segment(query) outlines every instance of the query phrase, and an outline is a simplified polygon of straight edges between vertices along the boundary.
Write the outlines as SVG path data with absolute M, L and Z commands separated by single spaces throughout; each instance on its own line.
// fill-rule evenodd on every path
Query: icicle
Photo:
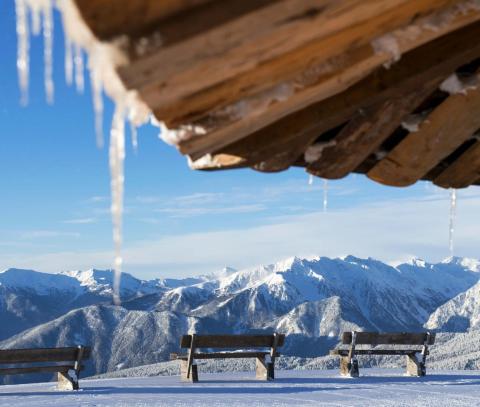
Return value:
M 43 25 L 44 47 L 44 76 L 45 88 L 47 103 L 53 104 L 54 98 L 53 67 L 52 59 L 53 51 L 53 26 L 52 9 L 49 4 L 48 6 L 43 8 Z
M 328 180 L 326 179 L 324 179 L 323 186 L 323 211 L 326 212 L 327 212 L 328 206 Z
M 30 12 L 31 10 L 32 22 L 32 31 L 33 35 L 39 35 L 41 31 L 41 11 L 40 4 L 33 5 L 30 0 L 29 6 Z
M 19 84 L 21 96 L 20 101 L 21 105 L 28 105 L 29 71 L 29 31 L 26 5 L 25 0 L 16 0 L 16 15 L 17 47 L 17 68 L 19 79 Z
M 97 71 L 94 69 L 90 69 L 90 79 L 92 90 L 93 103 L 94 111 L 95 121 L 96 143 L 98 148 L 102 148 L 104 144 L 103 135 L 103 113 L 102 84 Z
M 125 140 L 124 117 L 124 109 L 123 105 L 117 105 L 115 111 L 111 127 L 109 155 L 111 178 L 111 210 L 113 229 L 114 253 L 114 274 L 113 295 L 114 303 L 118 305 L 120 302 L 120 284 L 122 264 L 122 225 L 123 203 L 124 177 Z
M 138 149 L 138 139 L 137 128 L 134 123 L 130 121 L 130 130 L 132 146 L 135 153 L 137 153 Z
M 456 194 L 456 189 L 451 189 L 450 194 L 450 213 L 449 234 L 449 246 L 450 256 L 454 257 L 453 256 L 454 252 L 454 229 L 455 225 L 456 209 L 456 203 L 457 199 Z
M 308 183 L 308 185 L 313 185 L 313 175 L 311 174 L 309 174 Z
M 65 33 L 65 62 L 64 60 L 65 68 L 65 72 L 66 84 L 71 85 L 73 81 L 73 45 L 71 40 L 69 36 Z
M 74 44 L 74 57 L 75 75 L 75 79 L 76 87 L 78 92 L 83 93 L 84 87 L 84 68 L 82 51 L 79 45 L 78 44 Z

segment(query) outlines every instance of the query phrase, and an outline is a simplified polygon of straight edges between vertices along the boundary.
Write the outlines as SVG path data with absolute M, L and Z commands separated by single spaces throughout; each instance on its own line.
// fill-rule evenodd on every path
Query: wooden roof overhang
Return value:
M 116 70 L 127 88 L 136 90 L 158 119 L 170 129 L 179 129 L 174 142 L 181 153 L 190 157 L 192 168 L 208 170 L 248 167 L 267 172 L 281 171 L 293 166 L 305 167 L 310 174 L 329 179 L 340 179 L 352 172 L 363 173 L 375 181 L 391 186 L 408 186 L 423 178 L 445 188 L 460 188 L 480 183 L 480 139 L 476 134 L 480 128 L 480 89 L 475 83 L 463 92 L 444 92 L 439 86 L 454 75 L 475 80 L 480 68 L 480 2 L 476 0 L 160 0 L 74 0 L 84 20 L 99 41 L 108 41 L 121 36 L 129 37 L 129 62 Z M 418 116 L 423 119 L 412 127 L 405 123 Z

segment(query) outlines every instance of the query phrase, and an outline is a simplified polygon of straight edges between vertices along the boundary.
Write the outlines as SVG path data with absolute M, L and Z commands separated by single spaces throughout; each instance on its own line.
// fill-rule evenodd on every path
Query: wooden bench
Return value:
M 58 381 L 57 386 L 59 390 L 79 390 L 79 373 L 83 368 L 82 361 L 89 358 L 91 352 L 90 347 L 78 346 L 76 347 L 52 348 L 20 349 L 12 349 L 0 350 L 0 365 L 9 365 L 5 367 L 0 367 L 0 375 L 9 375 L 39 373 L 57 373 L 57 377 Z
M 171 354 L 171 359 L 176 359 L 180 360 L 181 372 L 181 377 L 183 381 L 198 382 L 198 372 L 195 360 L 200 359 L 246 358 L 256 358 L 256 379 L 261 380 L 274 380 L 274 368 L 275 358 L 279 356 L 277 349 L 284 345 L 285 335 L 275 333 L 270 335 L 182 335 L 180 347 L 188 350 L 186 355 Z M 229 349 L 228 351 L 212 352 L 211 349 Z M 201 348 L 206 350 L 200 352 L 196 351 Z M 270 348 L 268 351 L 260 348 Z
M 435 334 L 427 332 L 425 333 L 388 333 L 366 332 L 354 332 L 344 332 L 342 338 L 342 345 L 349 345 L 349 348 L 338 348 L 330 351 L 330 355 L 337 355 L 341 357 L 340 364 L 340 373 L 345 376 L 355 377 L 359 377 L 359 371 L 357 355 L 406 355 L 407 359 L 406 374 L 413 376 L 426 376 L 426 357 L 429 353 L 428 347 L 434 344 L 435 340 Z M 356 345 L 369 345 L 369 348 L 358 349 Z M 388 347 L 378 347 L 378 345 L 388 345 Z

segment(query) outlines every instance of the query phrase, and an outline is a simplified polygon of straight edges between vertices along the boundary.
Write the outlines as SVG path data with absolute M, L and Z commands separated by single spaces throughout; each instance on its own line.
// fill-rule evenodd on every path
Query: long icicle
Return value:
M 77 44 L 74 44 L 74 55 L 75 77 L 75 81 L 77 90 L 79 93 L 83 93 L 84 89 L 84 67 L 82 51 L 81 47 Z
M 28 23 L 27 8 L 25 0 L 16 0 L 16 15 L 17 47 L 17 68 L 19 80 L 20 94 L 21 94 L 20 103 L 24 106 L 28 104 L 29 71 L 29 28 Z
M 53 24 L 52 9 L 51 5 L 49 5 L 43 9 L 43 26 L 44 48 L 44 77 L 46 97 L 47 103 L 53 104 L 54 100 L 54 93 L 53 70 L 53 63 L 52 59 L 53 55 Z
M 65 67 L 65 74 L 66 84 L 71 85 L 73 81 L 73 65 L 74 67 L 73 58 L 73 45 L 71 40 L 69 36 L 65 33 L 64 38 L 65 36 L 65 59 L 64 63 Z
M 90 68 L 90 79 L 92 91 L 93 102 L 95 122 L 96 142 L 98 148 L 102 148 L 104 144 L 103 131 L 103 105 L 102 92 L 103 90 L 101 81 L 97 70 Z
M 449 233 L 449 248 L 450 256 L 453 257 L 454 253 L 454 231 L 455 227 L 456 209 L 457 197 L 456 193 L 456 189 L 451 189 L 450 194 L 450 210 Z
M 111 178 L 111 210 L 113 229 L 114 255 L 114 268 L 113 299 L 115 304 L 120 305 L 120 284 L 122 265 L 122 225 L 123 203 L 124 177 L 125 139 L 125 114 L 123 105 L 117 105 L 115 110 L 111 129 L 109 155 Z
M 328 180 L 326 179 L 324 179 L 323 184 L 323 212 L 327 212 L 328 206 Z

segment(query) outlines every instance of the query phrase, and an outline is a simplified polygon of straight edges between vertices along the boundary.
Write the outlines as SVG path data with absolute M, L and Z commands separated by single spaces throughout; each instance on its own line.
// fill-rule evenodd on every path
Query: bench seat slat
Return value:
M 409 355 L 422 352 L 422 349 L 356 349 L 354 354 L 363 355 Z M 335 355 L 346 356 L 350 353 L 348 349 L 335 349 L 330 351 L 330 355 Z
M 76 360 L 78 349 L 77 347 L 68 347 L 64 348 L 47 348 L 25 349 L 8 349 L 0 350 L 0 364 L 25 363 L 48 362 L 63 362 Z M 82 359 L 86 359 L 90 357 L 90 347 L 85 347 Z
M 194 359 L 211 359 L 234 358 L 259 358 L 267 356 L 265 355 L 270 355 L 270 352 L 218 352 L 204 353 L 194 353 Z M 171 354 L 171 359 L 174 360 L 174 359 L 187 360 L 189 355 L 184 354 L 180 355 L 176 354 Z M 280 354 L 276 352 L 275 357 L 281 356 Z
M 74 369 L 74 365 L 51 365 L 49 366 L 39 366 L 29 367 L 7 368 L 0 368 L 0 375 L 14 375 L 18 374 L 39 373 L 48 373 L 61 372 L 66 373 L 69 369 Z M 84 369 L 82 365 L 81 370 Z
M 388 333 L 366 332 L 356 332 L 356 345 L 368 344 L 375 345 L 375 344 L 384 345 L 390 344 L 393 345 L 423 345 L 426 338 L 426 333 Z M 350 344 L 352 340 L 352 332 L 344 332 L 342 336 L 342 343 L 346 345 Z M 430 333 L 429 338 L 428 345 L 433 345 L 435 341 L 435 333 Z
M 271 347 L 273 344 L 273 335 L 195 335 L 195 348 L 232 348 L 239 347 L 237 348 L 260 347 Z M 181 348 L 190 348 L 191 340 L 191 335 L 183 335 L 181 341 Z M 278 341 L 277 346 L 279 347 L 283 346 L 285 337 L 284 335 L 278 335 Z

